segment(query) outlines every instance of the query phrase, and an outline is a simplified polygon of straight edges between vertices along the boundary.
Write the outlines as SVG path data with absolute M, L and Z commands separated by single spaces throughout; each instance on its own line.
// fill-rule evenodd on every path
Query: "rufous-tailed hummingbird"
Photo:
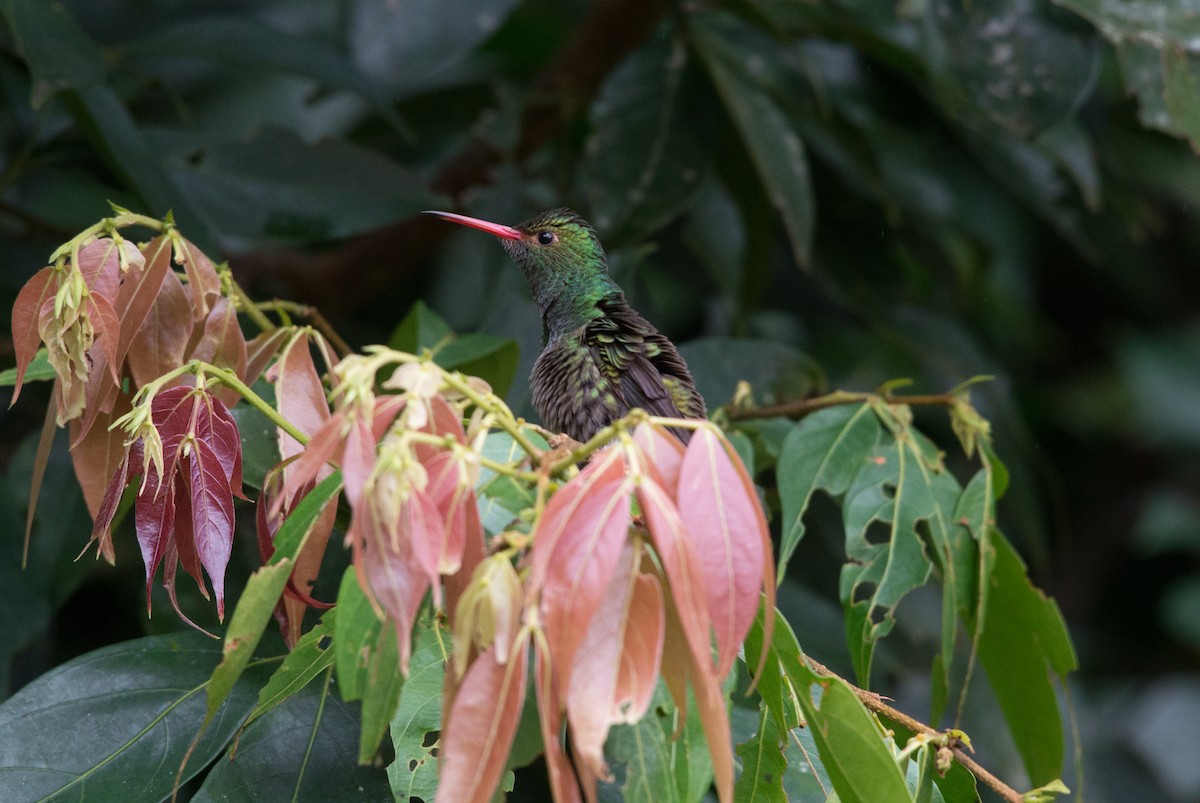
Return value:
M 514 227 L 447 212 L 426 212 L 452 222 L 480 229 L 497 237 L 524 274 L 543 318 L 544 347 L 531 373 L 532 402 L 547 428 L 582 442 L 635 407 L 666 417 L 703 418 L 707 411 L 688 369 L 673 343 L 627 304 L 623 291 L 608 275 L 606 255 L 592 226 L 574 212 L 565 208 L 544 212 Z M 691 432 L 675 429 L 676 435 L 686 443 Z

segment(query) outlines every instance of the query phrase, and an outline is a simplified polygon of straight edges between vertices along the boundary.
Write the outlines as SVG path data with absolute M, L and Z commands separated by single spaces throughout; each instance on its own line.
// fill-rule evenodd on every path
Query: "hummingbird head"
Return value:
M 577 325 L 581 315 L 584 322 L 591 317 L 597 301 L 619 289 L 608 275 L 606 255 L 592 226 L 571 209 L 562 208 L 543 212 L 514 227 L 507 226 L 452 213 L 434 211 L 426 212 L 449 221 L 479 229 L 496 236 L 523 272 L 550 331 L 555 331 L 557 323 L 563 326 Z

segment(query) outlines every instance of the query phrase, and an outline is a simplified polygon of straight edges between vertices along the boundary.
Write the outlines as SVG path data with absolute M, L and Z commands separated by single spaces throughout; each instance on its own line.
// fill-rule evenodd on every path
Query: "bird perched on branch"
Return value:
M 565 208 L 544 212 L 514 228 L 449 212 L 426 212 L 452 222 L 476 228 L 496 236 L 524 273 L 542 316 L 545 344 L 531 375 L 532 400 L 546 427 L 582 442 L 635 407 L 654 415 L 681 418 L 704 418 L 707 411 L 690 373 L 674 344 L 627 304 L 623 291 L 608 275 L 606 255 L 592 226 L 574 212 Z M 691 431 L 676 429 L 675 434 L 686 444 Z

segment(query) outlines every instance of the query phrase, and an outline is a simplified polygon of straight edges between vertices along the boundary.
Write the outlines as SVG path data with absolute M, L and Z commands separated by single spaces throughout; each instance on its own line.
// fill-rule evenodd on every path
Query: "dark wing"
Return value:
M 584 340 L 627 409 L 641 408 L 655 416 L 701 418 L 706 416 L 705 406 L 686 365 L 673 343 L 664 336 L 620 298 L 609 298 L 598 305 L 604 315 L 588 323 L 585 329 Z

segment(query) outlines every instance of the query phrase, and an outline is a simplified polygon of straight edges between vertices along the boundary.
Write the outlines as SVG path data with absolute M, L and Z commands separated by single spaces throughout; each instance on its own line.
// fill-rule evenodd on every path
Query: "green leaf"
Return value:
M 1195 151 L 1200 147 L 1200 56 L 1195 54 L 1196 14 L 1194 3 L 1146 3 L 1133 0 L 1054 0 L 1059 4 L 1086 18 L 1100 30 L 1116 47 L 1126 87 L 1138 98 L 1140 119 L 1144 125 L 1187 138 Z
M 405 95 L 462 80 L 462 71 L 480 45 L 492 36 L 518 4 L 518 0 L 409 0 L 401 7 L 388 0 L 365 0 L 354 5 L 349 21 L 349 48 L 363 72 L 372 80 L 387 85 L 397 93 Z
M 335 664 L 342 699 L 348 701 L 361 699 L 365 690 L 370 656 L 374 651 L 382 623 L 360 585 L 353 566 L 347 568 L 343 574 L 337 597 L 336 609 L 338 613 L 334 623 L 334 644 Z
M 652 39 L 628 57 L 608 77 L 590 111 L 591 126 L 582 167 L 585 173 L 593 223 L 607 241 L 640 240 L 664 226 L 685 209 L 706 174 L 713 130 L 712 105 L 703 93 L 702 78 L 681 38 L 661 35 Z
M 213 641 L 198 633 L 187 632 L 143 638 L 106 647 L 70 661 L 35 680 L 0 707 L 0 785 L 10 799 L 39 800 L 53 795 L 76 800 L 158 800 L 169 797 L 190 743 L 205 715 L 204 693 L 221 651 Z M 233 686 L 193 750 L 180 780 L 184 782 L 203 770 L 228 744 L 254 700 L 258 684 L 266 677 L 262 667 L 255 667 Z
M 782 532 L 778 576 L 783 578 L 789 558 L 805 533 L 803 518 L 815 490 L 822 489 L 832 496 L 843 495 L 866 462 L 882 431 L 878 420 L 867 404 L 859 406 L 839 406 L 816 412 L 797 423 L 784 441 L 777 467 L 778 483 L 783 511 Z
M 784 112 L 762 85 L 768 81 L 786 86 L 787 80 L 771 72 L 771 57 L 776 47 L 772 40 L 726 13 L 694 15 L 690 28 L 694 43 L 738 132 L 772 204 L 780 214 L 797 262 L 802 265 L 808 265 L 815 219 L 815 206 L 806 152 L 803 144 Z
M 418 355 L 427 348 L 438 365 L 448 370 L 456 370 L 468 375 L 480 377 L 489 383 L 497 394 L 503 396 L 511 385 L 517 368 L 519 353 L 516 341 L 483 333 L 456 335 L 443 319 L 419 299 L 393 332 L 388 342 L 389 347 Z
M 255 242 L 314 243 L 353 236 L 447 202 L 429 191 L 412 173 L 382 155 L 346 141 L 324 140 L 310 145 L 293 132 L 264 126 L 250 140 L 219 143 L 203 151 L 201 158 L 172 165 L 171 178 L 204 215 L 207 222 L 225 236 Z
M 28 367 L 24 377 L 24 382 L 53 380 L 56 376 L 55 370 L 49 362 L 47 349 L 43 347 L 38 349 Z M 0 387 L 10 387 L 16 385 L 16 367 L 0 371 Z
M 294 559 L 319 515 L 341 486 L 341 472 L 335 472 L 316 486 L 284 521 L 276 535 L 275 551 L 267 565 L 252 574 L 235 608 L 225 636 L 222 661 L 213 673 L 208 689 L 208 705 L 205 723 L 210 720 L 243 671 L 259 642 L 292 572 Z
M 783 751 L 784 736 L 767 706 L 760 706 L 759 717 L 759 728 L 752 739 L 737 745 L 736 751 L 742 766 L 734 791 L 735 801 L 756 802 L 789 801 L 782 782 L 789 765 Z
M 488 533 L 493 535 L 504 530 L 523 512 L 531 508 L 535 502 L 533 490 L 526 485 L 515 481 L 512 477 L 483 467 L 476 485 L 481 522 Z M 481 452 L 482 456 L 500 463 L 511 464 L 524 461 L 528 456 L 507 433 L 496 431 L 488 434 Z M 539 437 L 531 435 L 533 443 L 544 448 L 544 441 Z
M 421 799 L 429 801 L 435 798 L 437 787 L 437 739 L 441 726 L 443 682 L 449 648 L 448 635 L 439 625 L 419 630 L 410 661 L 410 674 L 401 691 L 399 704 L 391 721 L 391 737 L 397 759 L 386 768 L 392 791 L 397 800 Z
M 331 692 L 330 674 L 326 672 L 325 681 L 308 685 L 244 728 L 235 749 L 216 763 L 193 799 L 193 803 L 214 803 L 218 801 L 236 801 L 248 803 L 274 803 L 278 801 L 341 801 L 390 800 L 386 774 L 378 767 L 357 765 L 352 758 L 356 749 L 360 723 L 356 707 L 345 703 Z
M 1029 582 L 1024 564 L 1005 538 L 993 526 L 982 548 L 994 552 L 994 567 L 988 578 L 989 598 L 984 618 L 978 624 L 979 655 L 1031 780 L 1036 785 L 1049 783 L 1061 775 L 1064 755 L 1062 722 L 1049 670 L 1061 679 L 1079 665 L 1058 606 Z
M 808 355 L 786 344 L 763 339 L 707 337 L 687 342 L 680 347 L 680 352 L 689 365 L 698 389 L 711 407 L 733 398 L 738 383 L 744 381 L 751 384 L 757 403 L 764 404 L 806 396 L 819 386 L 820 369 Z
M 817 676 L 806 664 L 791 627 L 782 616 L 777 615 L 770 657 L 781 667 L 799 703 L 826 772 L 842 803 L 885 801 L 911 801 L 912 797 L 883 737 L 878 721 L 869 713 L 849 686 L 841 679 Z
M 247 720 L 247 725 L 270 711 L 301 691 L 319 674 L 333 664 L 334 651 L 330 649 L 331 635 L 337 609 L 327 610 L 320 622 L 302 636 L 260 692 L 257 705 Z
M 396 629 L 385 622 L 379 633 L 375 646 L 368 660 L 362 692 L 362 723 L 358 751 L 358 762 L 365 764 L 374 760 L 395 712 L 404 681 L 400 669 L 399 654 Z
M 690 693 L 687 717 L 682 732 L 676 741 L 673 736 L 679 714 L 664 684 L 660 680 L 646 715 L 637 723 L 612 727 L 606 744 L 605 753 L 613 779 L 611 783 L 600 782 L 599 791 L 601 800 L 640 801 L 644 803 L 670 803 L 699 800 L 712 782 L 711 762 L 699 716 Z
M 35 0 L 4 0 L 0 5 L 0 10 L 7 19 L 18 49 L 29 67 L 33 86 L 32 106 L 41 107 L 53 94 L 65 89 L 77 89 L 103 81 L 107 73 L 107 64 L 101 49 L 87 34 L 62 4 Z
M 273 422 L 262 412 L 249 404 L 238 404 L 228 409 L 236 425 L 241 440 L 243 467 L 243 481 L 252 488 L 261 489 L 266 473 L 280 463 L 278 430 Z M 251 388 L 269 403 L 275 404 L 274 385 L 260 379 Z

